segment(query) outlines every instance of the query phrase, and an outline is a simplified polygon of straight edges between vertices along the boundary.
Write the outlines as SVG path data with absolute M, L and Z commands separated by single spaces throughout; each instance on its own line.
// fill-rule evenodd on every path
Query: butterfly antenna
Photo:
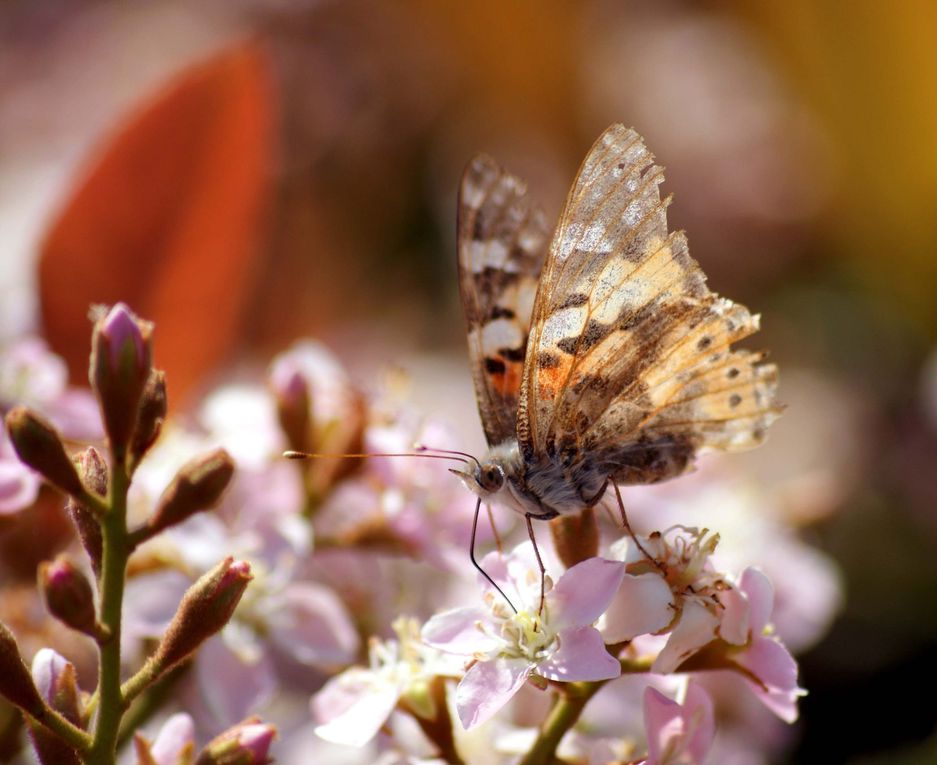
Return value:
M 429 451 L 435 452 L 440 454 L 457 455 L 461 457 L 475 462 L 476 466 L 481 467 L 479 460 L 473 455 L 463 452 L 455 450 L 440 449 L 427 446 L 419 443 L 414 445 L 415 451 L 423 453 Z
M 314 453 L 292 450 L 283 451 L 283 457 L 292 460 L 314 459 L 319 458 L 346 459 L 361 459 L 373 457 L 416 457 L 440 459 L 460 462 L 467 465 L 469 461 L 461 457 L 447 456 L 440 454 L 433 454 L 404 452 L 398 453 Z
M 475 546 L 477 527 L 480 509 L 482 500 L 479 496 L 476 505 L 473 521 L 470 545 L 470 559 L 473 565 L 505 600 L 516 615 L 518 612 L 516 608 L 504 592 L 490 576 L 480 565 L 477 561 L 475 555 Z

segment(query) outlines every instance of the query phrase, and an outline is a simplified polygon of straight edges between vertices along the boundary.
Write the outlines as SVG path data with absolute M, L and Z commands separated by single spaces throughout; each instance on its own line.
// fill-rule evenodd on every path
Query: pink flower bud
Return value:
M 152 660 L 161 672 L 165 672 L 196 650 L 200 644 L 223 628 L 230 618 L 251 578 L 250 565 L 245 561 L 234 561 L 232 557 L 228 557 L 193 584 L 185 594 Z
M 103 543 L 100 525 L 92 510 L 73 498 L 69 498 L 66 509 L 77 531 L 83 547 L 88 555 L 95 573 L 100 574 L 103 551 Z M 80 475 L 88 490 L 102 497 L 107 496 L 108 486 L 107 466 L 100 454 L 94 447 L 88 447 L 76 457 L 76 464 Z
M 65 451 L 62 441 L 58 433 L 48 421 L 26 407 L 18 406 L 6 414 L 6 424 L 11 441 L 17 454 L 22 462 L 37 471 L 51 483 L 68 494 L 81 496 L 84 489 L 74 464 Z
M 187 713 L 176 713 L 169 717 L 161 728 L 155 741 L 151 742 L 144 738 L 139 732 L 135 733 L 134 742 L 137 758 L 137 765 L 185 765 L 192 763 L 194 754 L 194 722 Z
M 70 627 L 93 637 L 98 632 L 92 587 L 85 576 L 65 555 L 60 555 L 54 561 L 41 563 L 39 567 L 39 585 L 44 595 L 48 609 L 58 619 Z
M 48 705 L 60 713 L 72 723 L 80 726 L 81 716 L 81 703 L 76 674 L 74 666 L 50 648 L 43 648 L 34 657 L 31 670 L 37 689 Z M 29 732 L 40 763 L 44 765 L 79 765 L 80 761 L 77 753 L 61 740 L 41 725 L 29 720 Z
M 275 397 L 279 422 L 290 448 L 297 451 L 310 451 L 312 447 L 311 440 L 312 419 L 311 414 L 311 393 L 306 380 L 299 370 L 286 363 L 282 363 L 275 367 L 270 377 L 270 385 Z
M 136 317 L 124 303 L 117 303 L 104 315 L 102 306 L 93 310 L 92 317 L 96 320 L 93 334 L 89 379 L 98 399 L 112 451 L 122 461 L 138 421 L 141 398 L 151 371 L 152 324 Z
M 59 712 L 71 722 L 77 725 L 81 718 L 81 701 L 75 666 L 51 648 L 43 648 L 36 653 L 31 666 L 31 673 L 37 689 L 48 705 Z
M 46 708 L 26 666 L 21 658 L 15 638 L 8 628 L 0 622 L 0 694 L 13 704 L 21 708 L 34 717 L 40 718 L 44 716 Z
M 214 506 L 218 501 L 232 478 L 235 467 L 233 460 L 225 450 L 219 449 L 191 460 L 182 467 L 162 495 L 152 516 L 147 523 L 151 535 L 172 525 L 178 524 L 198 512 Z
M 196 765 L 262 765 L 271 761 L 268 756 L 269 748 L 277 733 L 274 725 L 261 723 L 259 718 L 251 717 L 235 725 L 215 738 L 202 750 L 196 761 Z
M 153 369 L 150 374 L 142 394 L 138 421 L 131 446 L 131 453 L 136 461 L 140 460 L 158 438 L 167 412 L 168 404 L 165 379 L 165 373 L 161 370 Z

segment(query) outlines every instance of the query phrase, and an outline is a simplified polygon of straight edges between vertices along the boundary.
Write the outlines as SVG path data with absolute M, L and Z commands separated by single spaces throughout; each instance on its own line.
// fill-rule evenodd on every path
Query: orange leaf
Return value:
M 237 345 L 251 300 L 272 193 L 271 160 L 275 134 L 275 96 L 264 56 L 256 43 L 240 43 L 183 72 L 131 117 L 106 146 L 65 206 L 42 246 L 39 267 L 41 313 L 47 340 L 66 359 L 74 382 L 86 382 L 90 329 L 87 315 L 90 304 L 125 301 L 141 316 L 156 322 L 155 360 L 166 372 L 172 400 L 179 401 L 231 354 Z

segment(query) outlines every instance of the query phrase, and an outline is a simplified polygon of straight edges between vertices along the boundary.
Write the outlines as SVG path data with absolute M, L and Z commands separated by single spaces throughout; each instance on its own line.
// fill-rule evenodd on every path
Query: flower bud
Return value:
M 103 542 L 100 525 L 92 510 L 74 498 L 70 498 L 65 507 L 77 531 L 83 547 L 88 555 L 95 573 L 100 574 L 103 551 Z M 82 480 L 89 491 L 103 498 L 108 494 L 108 479 L 107 466 L 100 454 L 94 447 L 89 447 L 76 456 L 75 462 Z
M 59 712 L 72 723 L 80 726 L 81 718 L 81 703 L 75 667 L 69 662 L 50 648 L 43 648 L 34 657 L 31 669 L 33 679 L 40 694 L 52 708 Z M 29 721 L 30 735 L 39 760 L 44 765 L 79 765 L 80 760 L 76 752 L 59 738 L 37 723 Z
M 292 369 L 285 365 L 281 365 L 275 368 L 270 378 L 270 384 L 275 398 L 279 423 L 286 437 L 290 449 L 303 452 L 312 451 L 312 446 L 310 437 L 312 428 L 311 409 L 311 393 L 305 378 L 298 369 Z
M 138 421 L 142 395 L 151 371 L 152 324 L 136 317 L 124 303 L 116 303 L 105 315 L 103 306 L 94 309 L 92 315 L 95 320 L 89 374 L 91 385 L 98 399 L 113 454 L 122 462 Z
M 185 594 L 152 660 L 159 667 L 161 672 L 165 672 L 196 650 L 200 644 L 223 628 L 233 613 L 247 585 L 252 578 L 249 564 L 245 561 L 235 561 L 229 556 L 195 582 Z
M 28 670 L 21 657 L 14 636 L 4 624 L 0 623 L 0 694 L 13 704 L 19 707 L 34 717 L 41 718 L 45 713 L 45 706 Z
M 166 391 L 165 374 L 162 370 L 152 369 L 142 394 L 138 420 L 130 450 L 133 457 L 136 461 L 140 460 L 158 438 L 167 413 L 168 403 Z
M 151 535 L 172 525 L 178 524 L 198 512 L 214 506 L 218 501 L 233 476 L 235 465 L 229 454 L 220 448 L 194 459 L 183 466 L 163 493 L 158 502 L 153 514 L 147 523 Z
M 58 433 L 50 423 L 34 412 L 23 406 L 18 406 L 6 414 L 6 424 L 10 438 L 15 450 L 21 461 L 41 474 L 44 478 L 67 494 L 80 496 L 85 491 L 72 460 L 68 456 Z
M 160 730 L 155 741 L 150 742 L 138 732 L 133 736 L 138 765 L 189 765 L 194 759 L 194 722 L 187 713 L 176 713 L 169 717 Z
M 81 719 L 81 697 L 77 682 L 77 675 L 75 666 L 51 648 L 42 648 L 36 653 L 31 666 L 31 674 L 37 689 L 48 705 L 60 713 L 72 723 L 78 725 Z
M 196 759 L 196 765 L 262 765 L 271 761 L 268 755 L 270 746 L 276 735 L 275 725 L 261 723 L 259 717 L 251 717 L 233 726 L 208 743 Z
M 57 618 L 70 627 L 91 636 L 96 636 L 98 632 L 93 593 L 91 586 L 84 574 L 64 555 L 59 555 L 54 561 L 41 563 L 39 567 L 39 586 L 43 593 L 48 610 Z

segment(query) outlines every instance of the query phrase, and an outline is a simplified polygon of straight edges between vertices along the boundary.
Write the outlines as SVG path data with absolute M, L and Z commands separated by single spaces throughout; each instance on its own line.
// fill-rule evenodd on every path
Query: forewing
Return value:
M 681 471 L 695 451 L 702 448 L 744 448 L 754 444 L 776 413 L 774 367 L 756 365 L 757 356 L 729 349 L 729 344 L 757 330 L 757 322 L 744 307 L 719 298 L 707 289 L 703 272 L 689 255 L 684 235 L 667 231 L 666 200 L 658 193 L 663 173 L 636 132 L 619 125 L 609 128 L 594 145 L 583 163 L 550 246 L 536 297 L 517 427 L 524 454 L 587 455 L 607 462 L 608 473 L 624 481 L 629 468 L 635 481 L 655 480 Z
M 457 235 L 460 291 L 466 318 L 470 360 L 482 424 L 489 444 L 497 444 L 514 436 L 518 398 L 523 372 L 531 315 L 538 279 L 548 240 L 548 233 L 542 212 L 529 203 L 524 183 L 504 171 L 489 157 L 480 154 L 470 162 L 464 173 L 459 194 Z

